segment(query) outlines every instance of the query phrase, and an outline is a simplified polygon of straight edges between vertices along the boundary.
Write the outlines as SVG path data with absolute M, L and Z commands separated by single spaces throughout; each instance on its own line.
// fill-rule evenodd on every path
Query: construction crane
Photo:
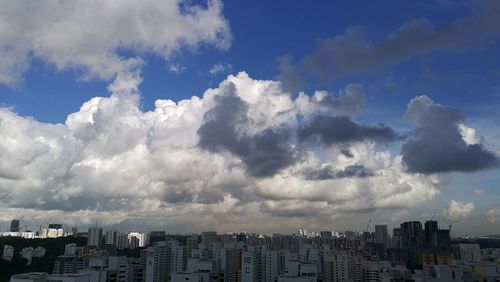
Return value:
M 452 225 L 446 218 L 443 214 L 443 219 L 446 223 L 447 225 L 448 223 L 449 230 L 451 235 L 451 230 L 453 226 Z
M 364 231 L 365 233 L 369 231 L 368 230 L 370 226 L 371 222 L 371 218 L 370 217 L 367 225 Z
M 435 210 L 432 215 L 429 221 L 432 221 L 434 218 L 436 214 L 436 210 Z

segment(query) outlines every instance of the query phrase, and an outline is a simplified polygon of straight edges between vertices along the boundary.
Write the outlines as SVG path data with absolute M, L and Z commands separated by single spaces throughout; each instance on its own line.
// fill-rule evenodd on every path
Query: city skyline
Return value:
M 375 225 L 375 232 L 367 232 L 370 228 L 371 219 L 363 232 L 347 231 L 343 232 L 323 231 L 317 233 L 301 230 L 293 234 L 254 234 L 244 233 L 222 234 L 212 231 L 205 231 L 200 234 L 171 235 L 163 231 L 121 233 L 113 230 L 104 231 L 102 227 L 94 226 L 78 234 L 56 234 L 50 231 L 43 237 L 52 239 L 27 240 L 10 236 L 0 237 L 4 243 L 1 264 L 8 265 L 10 269 L 0 273 L 0 279 L 13 282 L 22 281 L 69 281 L 96 282 L 103 281 L 140 282 L 187 281 L 238 282 L 285 282 L 341 281 L 368 282 L 417 280 L 431 282 L 446 281 L 496 281 L 500 276 L 499 260 L 500 256 L 499 237 L 493 238 L 450 238 L 450 230 L 441 228 L 435 220 L 403 222 L 389 233 L 386 225 Z M 51 224 L 55 228 L 61 228 L 60 224 Z
M 19 219 L 24 227 L 58 223 L 85 228 L 96 223 L 122 230 L 166 230 L 184 234 L 206 230 L 262 232 L 290 232 L 300 228 L 319 231 L 325 225 L 334 230 L 352 230 L 365 227 L 368 221 L 393 227 L 404 221 L 437 219 L 442 227 L 453 225 L 452 236 L 500 234 L 500 125 L 500 1 L 459 2 L 433 1 L 419 3 L 340 1 L 289 1 L 239 3 L 214 0 L 207 1 L 159 0 L 144 1 L 74 1 L 67 3 L 46 0 L 34 3 L 21 1 L 1 1 L 0 20 L 0 230 L 8 230 L 12 219 Z

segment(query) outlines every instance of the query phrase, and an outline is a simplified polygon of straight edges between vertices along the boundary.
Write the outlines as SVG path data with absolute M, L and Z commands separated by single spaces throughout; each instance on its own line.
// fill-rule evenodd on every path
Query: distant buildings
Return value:
M 54 238 L 63 237 L 67 235 L 64 231 L 59 225 L 54 227 L 58 227 L 56 228 L 51 228 L 49 224 L 49 228 L 42 228 L 39 232 L 38 238 Z
M 103 237 L 102 227 L 89 228 L 87 246 L 78 246 L 73 243 L 65 245 L 65 252 L 56 258 L 52 274 L 32 274 L 34 280 L 21 280 L 23 276 L 12 276 L 13 281 L 78 281 L 95 282 L 106 281 L 129 282 L 155 282 L 159 281 L 184 282 L 188 281 L 205 282 L 308 282 L 319 281 L 323 282 L 338 281 L 350 282 L 415 281 L 425 282 L 456 281 L 500 281 L 500 249 L 482 249 L 476 244 L 452 244 L 448 230 L 439 229 L 436 221 L 427 221 L 423 226 L 419 221 L 403 222 L 390 236 L 386 225 L 376 225 L 374 232 L 366 231 L 361 233 L 352 231 L 341 232 L 323 231 L 316 233 L 305 230 L 289 235 L 275 234 L 271 235 L 246 233 L 218 234 L 214 231 L 203 232 L 199 235 L 174 236 L 162 231 L 154 231 L 149 234 L 137 232 L 122 233 L 115 230 L 108 230 Z M 116 255 L 117 249 L 129 249 L 140 248 L 135 254 L 139 257 L 128 257 Z M 35 249 L 22 249 L 23 257 L 34 256 Z
M 15 219 L 11 221 L 10 231 L 6 232 L 0 232 L 0 237 L 10 236 L 11 237 L 19 237 L 27 239 L 44 238 L 55 238 L 68 236 L 73 235 L 74 228 L 70 231 L 64 231 L 62 228 L 62 224 L 49 224 L 48 227 L 42 227 L 36 232 L 27 230 L 26 228 L 22 229 L 20 227 L 20 220 Z
M 91 246 L 95 247 L 99 249 L 102 245 L 103 237 L 103 228 L 101 227 L 90 227 L 88 231 L 87 244 L 87 246 Z
M 128 235 L 128 239 L 131 245 L 130 249 L 134 249 L 138 247 L 145 247 L 148 243 L 148 237 L 146 233 L 134 232 L 129 232 Z
M 10 232 L 19 232 L 20 230 L 20 221 L 18 219 L 14 219 L 11 221 L 10 228 Z

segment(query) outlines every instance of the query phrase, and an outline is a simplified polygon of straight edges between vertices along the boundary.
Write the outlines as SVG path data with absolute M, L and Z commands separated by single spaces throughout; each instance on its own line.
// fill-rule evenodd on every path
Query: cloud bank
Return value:
M 304 126 L 313 125 L 318 115 L 336 117 L 335 112 L 319 103 L 314 96 L 302 93 L 295 99 L 275 81 L 254 80 L 244 72 L 235 76 L 231 75 L 216 88 L 207 90 L 202 96 L 180 101 L 157 100 L 153 111 L 141 111 L 139 94 L 137 86 L 141 79 L 136 75 L 120 76 L 109 88 L 111 96 L 93 98 L 83 104 L 79 111 L 69 115 L 64 124 L 41 123 L 32 118 L 20 116 L 8 108 L 0 108 L 0 185 L 2 220 L 7 220 L 15 215 L 28 217 L 38 210 L 38 216 L 79 223 L 102 217 L 104 222 L 119 222 L 136 218 L 145 223 L 160 217 L 171 224 L 215 224 L 227 229 L 267 218 L 275 229 L 287 224 L 287 220 L 296 220 L 314 215 L 314 221 L 337 217 L 343 213 L 414 205 L 439 193 L 441 182 L 439 175 L 425 175 L 406 172 L 402 158 L 376 146 L 380 128 L 363 127 L 353 121 L 348 122 L 361 128 L 361 138 L 342 138 L 342 146 L 333 141 L 322 144 L 300 142 L 298 136 Z M 313 131 L 328 136 L 328 131 L 336 132 L 336 124 Z M 391 131 L 387 127 L 382 130 L 384 136 Z

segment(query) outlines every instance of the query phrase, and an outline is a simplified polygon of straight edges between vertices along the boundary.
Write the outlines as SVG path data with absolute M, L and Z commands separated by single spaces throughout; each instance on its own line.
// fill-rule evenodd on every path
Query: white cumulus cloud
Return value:
M 494 223 L 500 221 L 500 208 L 494 208 L 489 210 L 488 211 L 486 215 L 487 215 L 487 217 L 488 221 Z
M 474 203 L 470 202 L 471 203 L 466 203 L 458 201 L 452 200 L 449 205 L 448 208 L 443 211 L 443 214 L 451 221 L 455 221 L 466 218 L 474 211 L 475 207 Z
M 40 59 L 59 70 L 72 69 L 82 70 L 82 78 L 98 78 L 108 80 L 118 73 L 127 72 L 139 68 L 143 63 L 141 56 L 146 53 L 153 53 L 167 60 L 182 47 L 193 48 L 205 43 L 224 49 L 229 47 L 231 40 L 229 24 L 222 14 L 222 3 L 217 0 L 209 0 L 206 6 L 194 5 L 184 0 L 106 1 L 91 0 L 61 1 L 50 0 L 34 1 L 19 0 L 21 1 L 0 1 L 0 84 L 14 85 L 21 79 L 24 72 L 29 68 L 30 62 L 33 58 Z

